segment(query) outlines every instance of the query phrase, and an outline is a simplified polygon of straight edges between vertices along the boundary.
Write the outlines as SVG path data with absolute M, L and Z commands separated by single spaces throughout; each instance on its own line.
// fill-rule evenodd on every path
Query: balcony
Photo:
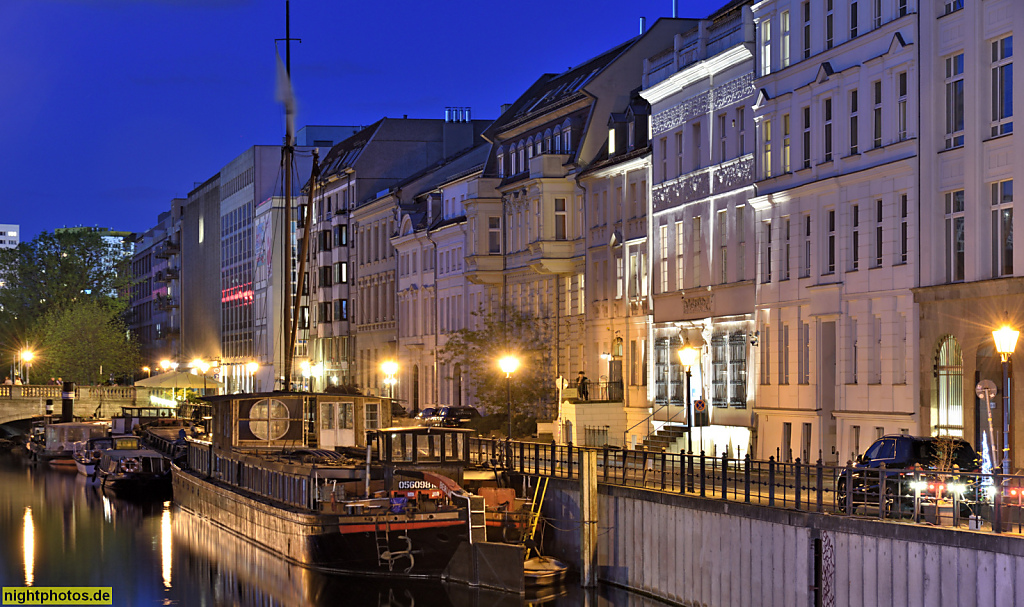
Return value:
M 501 284 L 503 268 L 503 256 L 499 255 L 478 255 L 466 257 L 465 274 L 468 280 L 475 284 L 491 284 L 489 285 Z
M 576 272 L 575 254 L 576 244 L 575 240 L 540 240 L 530 244 L 528 249 L 530 256 L 530 267 L 536 272 L 542 274 L 564 274 Z
M 179 306 L 178 302 L 174 298 L 169 296 L 157 295 L 156 304 L 157 310 L 168 311 Z
M 171 239 L 167 239 L 159 246 L 154 254 L 155 257 L 164 259 L 169 258 L 180 253 L 180 246 L 177 241 Z

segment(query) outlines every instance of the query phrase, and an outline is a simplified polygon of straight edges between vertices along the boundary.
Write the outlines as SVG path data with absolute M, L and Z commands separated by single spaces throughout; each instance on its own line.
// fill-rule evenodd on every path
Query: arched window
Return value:
M 935 368 L 935 389 L 932 401 L 930 434 L 935 435 L 944 435 L 963 436 L 964 425 L 963 406 L 963 360 L 961 348 L 953 335 L 947 335 L 940 340 L 936 355 Z
M 555 127 L 553 135 L 554 153 L 561 153 L 561 131 L 559 127 Z
M 496 156 L 497 160 L 498 176 L 503 178 L 505 175 L 505 163 L 504 150 L 503 146 L 498 148 Z
M 552 150 L 552 143 L 551 139 L 552 137 L 552 133 L 551 129 L 546 129 L 544 134 L 543 149 L 545 153 L 550 153 Z
M 571 123 L 567 118 L 562 127 L 562 146 L 563 152 L 568 153 L 572 150 Z
M 527 170 L 525 153 L 523 140 L 518 143 L 517 153 L 518 155 L 518 168 L 520 172 Z
M 532 158 L 534 155 L 534 141 L 533 137 L 528 138 L 526 145 L 527 158 Z

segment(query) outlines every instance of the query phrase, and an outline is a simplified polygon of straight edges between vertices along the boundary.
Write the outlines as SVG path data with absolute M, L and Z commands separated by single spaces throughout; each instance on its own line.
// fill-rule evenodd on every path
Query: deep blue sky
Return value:
M 285 0 L 0 0 L 0 209 L 0 223 L 20 223 L 23 241 L 62 226 L 94 225 L 141 232 L 155 224 L 157 215 L 252 144 L 280 144 L 284 129 L 283 113 L 275 98 L 275 38 L 285 37 Z M 474 118 L 496 118 L 501 104 L 512 101 L 543 72 L 559 72 L 637 34 L 641 15 L 649 24 L 672 13 L 671 0 L 602 0 L 578 2 L 469 0 L 422 2 L 403 0 L 361 2 L 291 0 L 291 36 L 303 40 L 292 44 L 292 77 L 299 108 L 297 125 L 316 124 L 368 125 L 383 116 L 442 117 L 445 106 L 471 106 Z M 726 0 L 680 0 L 680 17 L 706 17 Z

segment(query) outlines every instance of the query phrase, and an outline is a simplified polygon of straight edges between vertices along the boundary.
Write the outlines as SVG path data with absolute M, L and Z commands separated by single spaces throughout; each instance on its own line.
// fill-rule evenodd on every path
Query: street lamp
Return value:
M 259 367 L 258 363 L 254 361 L 249 361 L 251 362 L 246 363 L 245 367 L 250 377 L 250 389 L 252 392 L 256 392 L 255 385 L 255 381 L 254 377 Z
M 695 421 L 692 408 L 691 395 L 691 367 L 699 362 L 700 351 L 693 347 L 688 345 L 678 351 L 680 361 L 685 371 L 686 383 L 685 387 L 688 424 L 690 428 L 690 432 L 688 432 L 688 451 L 692 454 L 692 431 Z
M 202 360 L 197 358 L 192 361 L 191 365 L 193 368 L 193 374 L 197 370 L 202 373 L 204 382 L 203 394 L 205 397 L 207 389 L 206 374 L 210 367 L 210 364 Z
M 512 407 L 510 382 L 512 373 L 516 371 L 519 365 L 519 359 L 512 355 L 507 355 L 499 360 L 499 366 L 502 372 L 506 373 L 507 401 L 509 424 L 508 440 L 512 439 Z
M 30 384 L 30 378 L 29 374 L 31 366 L 31 362 L 34 357 L 34 353 L 30 350 L 26 349 L 22 351 L 21 356 L 23 364 L 27 364 L 28 367 L 25 372 L 25 384 L 28 385 Z
M 398 369 L 398 363 L 393 360 L 386 360 L 381 365 L 381 370 L 385 375 L 384 384 L 388 386 L 389 390 L 389 398 L 393 399 L 394 386 L 397 382 L 396 376 Z
M 147 378 L 151 377 L 151 368 L 148 366 L 144 366 L 142 369 L 143 371 L 147 373 Z
M 992 332 L 996 345 L 996 349 L 1000 356 L 1002 364 L 1003 380 L 1003 449 L 1002 468 L 1003 474 L 1007 475 L 1011 473 L 1010 424 L 1010 408 L 1009 359 L 1015 348 L 1020 332 L 1005 325 L 999 329 Z

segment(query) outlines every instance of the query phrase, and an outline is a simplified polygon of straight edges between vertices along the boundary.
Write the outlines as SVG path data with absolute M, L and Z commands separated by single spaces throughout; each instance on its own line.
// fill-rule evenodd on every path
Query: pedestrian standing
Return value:
M 578 372 L 577 387 L 577 393 L 580 400 L 589 400 L 589 380 L 582 370 Z

